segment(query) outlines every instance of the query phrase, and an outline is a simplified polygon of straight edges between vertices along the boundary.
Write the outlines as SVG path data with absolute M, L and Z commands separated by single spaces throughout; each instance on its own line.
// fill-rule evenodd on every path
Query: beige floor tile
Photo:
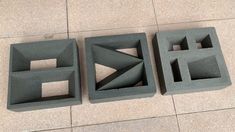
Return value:
M 92 131 L 99 132 L 176 132 L 178 131 L 177 120 L 175 116 L 169 116 L 171 117 L 167 117 L 155 118 L 145 119 L 130 121 L 119 122 L 106 124 L 89 126 L 73 128 L 73 132 L 94 132 Z
M 157 93 L 154 97 L 138 99 L 128 100 L 109 102 L 104 103 L 92 104 L 88 101 L 87 87 L 84 83 L 82 84 L 83 90 L 83 105 L 72 106 L 73 126 L 77 126 L 91 124 L 103 123 L 117 121 L 135 119 L 150 117 L 162 116 L 167 115 L 171 115 L 175 114 L 172 100 L 171 96 L 161 96 L 158 89 Z M 154 33 L 157 31 L 157 27 L 149 27 L 147 28 L 134 28 L 114 30 L 96 31 L 91 32 L 87 32 L 71 33 L 70 36 L 72 38 L 76 38 L 80 40 L 80 54 L 82 60 L 83 58 L 82 65 L 82 73 L 84 77 L 83 79 L 86 79 L 86 74 L 83 72 L 87 70 L 86 69 L 84 63 L 84 53 L 82 53 L 84 46 L 84 38 L 87 37 L 94 36 L 109 35 L 129 33 L 142 32 L 147 32 L 148 38 L 151 38 L 152 38 Z M 155 65 L 153 58 L 152 50 L 149 50 L 153 66 L 154 74 L 156 70 Z M 152 47 L 149 39 L 149 48 Z M 86 82 L 86 80 L 82 80 L 82 82 Z
M 188 94 L 174 95 L 174 99 L 177 113 L 184 113 L 210 110 L 228 108 L 235 107 L 235 85 L 234 87 L 235 79 L 235 70 L 234 68 L 235 62 L 233 61 L 235 57 L 235 44 L 234 46 L 235 40 L 234 36 L 235 32 L 235 19 L 231 19 L 233 20 L 210 21 L 206 22 L 188 23 L 183 24 L 163 25 L 159 26 L 159 29 L 162 30 L 181 29 L 185 28 L 204 27 L 213 26 L 217 29 L 217 34 L 219 38 L 222 50 L 227 66 L 230 76 L 233 85 L 224 89 L 219 90 L 215 91 L 201 92 Z
M 158 23 L 158 24 L 177 23 L 181 22 L 198 21 L 203 20 L 220 19 L 231 18 L 235 18 L 235 1 L 233 0 L 173 0 L 175 1 L 169 0 L 154 0 L 155 9 L 157 17 Z
M 181 132 L 234 132 L 235 130 L 235 109 L 228 109 L 230 110 L 213 111 L 209 112 L 197 113 L 192 114 L 178 115 L 178 118 L 180 129 Z
M 27 0 L 22 0 L 18 1 L 12 0 L 1 0 L 0 3 L 0 37 L 9 37 L 18 36 L 35 35 L 49 33 L 64 33 L 67 31 L 66 14 L 66 1 L 64 0 L 33 0 L 35 1 Z
M 14 38 L 0 39 L 0 46 L 1 44 L 0 53 L 0 77 L 1 75 L 0 82 L 0 87 L 1 85 L 0 92 L 0 131 L 8 132 L 27 131 L 35 130 L 48 129 L 67 127 L 70 127 L 70 107 L 64 107 L 49 109 L 38 110 L 22 112 L 15 112 L 7 110 L 6 106 L 7 100 L 8 78 L 9 58 L 10 44 L 15 43 L 26 42 L 42 40 L 47 40 L 44 38 L 51 39 L 59 39 L 66 38 L 66 34 L 59 34 L 50 37 L 46 36 L 21 37 Z
M 79 31 L 103 29 L 109 29 L 125 27 L 131 27 L 152 25 L 156 24 L 153 5 L 152 4 L 152 0 L 94 0 L 68 0 L 68 10 L 69 26 L 69 30 L 70 32 Z

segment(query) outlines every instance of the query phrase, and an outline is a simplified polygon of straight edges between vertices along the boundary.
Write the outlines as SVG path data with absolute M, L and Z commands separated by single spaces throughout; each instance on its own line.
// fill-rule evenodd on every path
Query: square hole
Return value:
M 202 44 L 200 43 L 196 43 L 196 45 L 197 49 L 201 49 L 202 48 Z
M 177 38 L 172 38 L 169 40 L 169 44 L 168 51 L 177 51 L 184 50 L 188 50 L 188 41 L 186 37 L 181 38 L 175 37 Z
M 205 48 L 212 48 L 213 46 L 212 47 L 212 42 L 210 36 L 211 35 L 207 35 L 207 36 L 201 39 L 197 40 L 196 41 L 197 47 L 198 49 Z
M 30 62 L 30 70 L 42 69 L 55 68 L 57 67 L 57 59 L 47 59 L 43 60 L 34 60 Z
M 68 95 L 69 93 L 69 81 L 67 80 L 63 80 L 65 81 L 58 81 L 50 82 L 42 83 L 42 97 L 50 97 L 57 96 Z

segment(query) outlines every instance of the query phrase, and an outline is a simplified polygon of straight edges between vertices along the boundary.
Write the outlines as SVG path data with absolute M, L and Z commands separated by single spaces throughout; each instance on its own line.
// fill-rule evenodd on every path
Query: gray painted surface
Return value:
M 55 107 L 64 106 L 75 104 L 80 104 L 81 102 L 80 74 L 79 71 L 78 48 L 75 39 L 67 39 L 65 40 L 59 40 L 47 41 L 24 43 L 16 44 L 12 44 L 10 50 L 9 80 L 8 97 L 8 103 L 7 108 L 11 110 L 17 111 L 21 111 L 38 109 Z M 42 97 L 41 87 L 42 83 L 47 82 L 60 81 L 62 80 L 69 80 L 69 94 L 60 96 L 52 97 Z M 57 58 L 57 68 L 30 70 L 30 61 L 36 60 L 51 59 Z
M 87 69 L 88 83 L 89 99 L 93 103 L 118 100 L 127 99 L 138 98 L 152 96 L 155 94 L 156 90 L 150 59 L 148 51 L 146 36 L 144 33 L 135 33 L 137 34 L 132 34 L 108 36 L 85 38 Z M 116 69 L 117 71 L 99 82 L 96 82 L 96 76 L 95 63 L 107 66 Z M 117 49 L 124 49 L 127 48 L 137 48 L 138 57 L 117 51 Z M 142 86 L 134 86 L 140 81 L 144 82 Z
M 191 92 L 211 90 L 219 89 L 227 86 L 232 84 L 231 83 L 229 75 L 220 46 L 218 38 L 216 34 L 215 28 L 211 27 L 207 28 L 191 29 L 185 30 L 169 31 L 157 32 L 153 40 L 153 44 L 156 62 L 162 94 L 174 94 Z M 177 50 L 174 47 L 182 47 Z

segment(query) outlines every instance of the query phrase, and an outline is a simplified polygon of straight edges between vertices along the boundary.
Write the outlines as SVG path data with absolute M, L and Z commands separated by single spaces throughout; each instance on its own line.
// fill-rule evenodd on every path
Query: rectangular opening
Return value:
M 42 90 L 41 96 L 42 94 L 42 98 L 49 97 L 60 96 L 65 95 L 69 95 L 69 82 L 68 80 L 64 80 L 62 81 L 58 81 L 50 82 L 42 83 L 42 88 L 41 92 Z
M 174 82 L 178 82 L 182 81 L 182 79 L 179 67 L 178 60 L 176 59 L 172 61 L 171 64 L 172 73 L 173 73 Z
M 212 56 L 203 58 L 193 61 L 189 62 L 188 64 L 189 72 L 190 72 L 191 80 L 207 79 L 216 78 L 222 77 L 221 76 L 218 64 L 215 56 Z
M 57 59 L 47 59 L 43 60 L 34 60 L 30 62 L 30 70 L 42 69 L 55 68 L 57 67 Z

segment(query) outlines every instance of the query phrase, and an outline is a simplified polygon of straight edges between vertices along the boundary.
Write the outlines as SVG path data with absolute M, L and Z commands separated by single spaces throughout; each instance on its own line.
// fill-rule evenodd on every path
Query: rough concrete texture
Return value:
M 76 41 L 72 39 L 67 39 L 65 40 L 60 40 L 46 41 L 26 43 L 14 44 L 11 45 L 10 52 L 9 80 L 8 97 L 8 104 L 7 108 L 11 110 L 17 111 L 21 111 L 37 109 L 53 107 L 63 106 L 81 103 L 80 78 L 78 59 L 78 51 Z M 42 83 L 48 82 L 61 81 L 64 80 L 68 80 L 69 89 L 69 93 L 66 95 L 55 96 L 49 97 L 42 97 Z M 38 69 L 34 70 L 30 69 L 30 62 L 36 60 L 51 59 L 55 58 L 57 59 L 57 64 L 56 68 Z
M 93 37 L 85 39 L 87 67 L 89 97 L 90 101 L 95 103 L 98 102 L 118 100 L 135 98 L 146 97 L 154 95 L 156 91 L 149 55 L 148 50 L 146 36 L 144 33 L 137 33 L 135 34 L 117 35 L 111 36 Z M 96 80 L 96 72 L 95 65 L 96 63 L 110 67 L 116 69 L 117 71 L 98 82 Z M 132 55 L 118 51 L 118 50 L 123 49 L 127 49 L 130 48 L 137 48 L 137 56 Z
M 231 84 L 230 78 L 225 63 L 220 46 L 218 38 L 216 34 L 215 28 L 209 27 L 210 28 L 190 29 L 186 30 L 168 31 L 158 32 L 153 40 L 153 44 L 155 56 L 156 63 L 161 87 L 161 94 L 175 94 L 191 92 L 211 90 L 219 89 L 227 86 Z

